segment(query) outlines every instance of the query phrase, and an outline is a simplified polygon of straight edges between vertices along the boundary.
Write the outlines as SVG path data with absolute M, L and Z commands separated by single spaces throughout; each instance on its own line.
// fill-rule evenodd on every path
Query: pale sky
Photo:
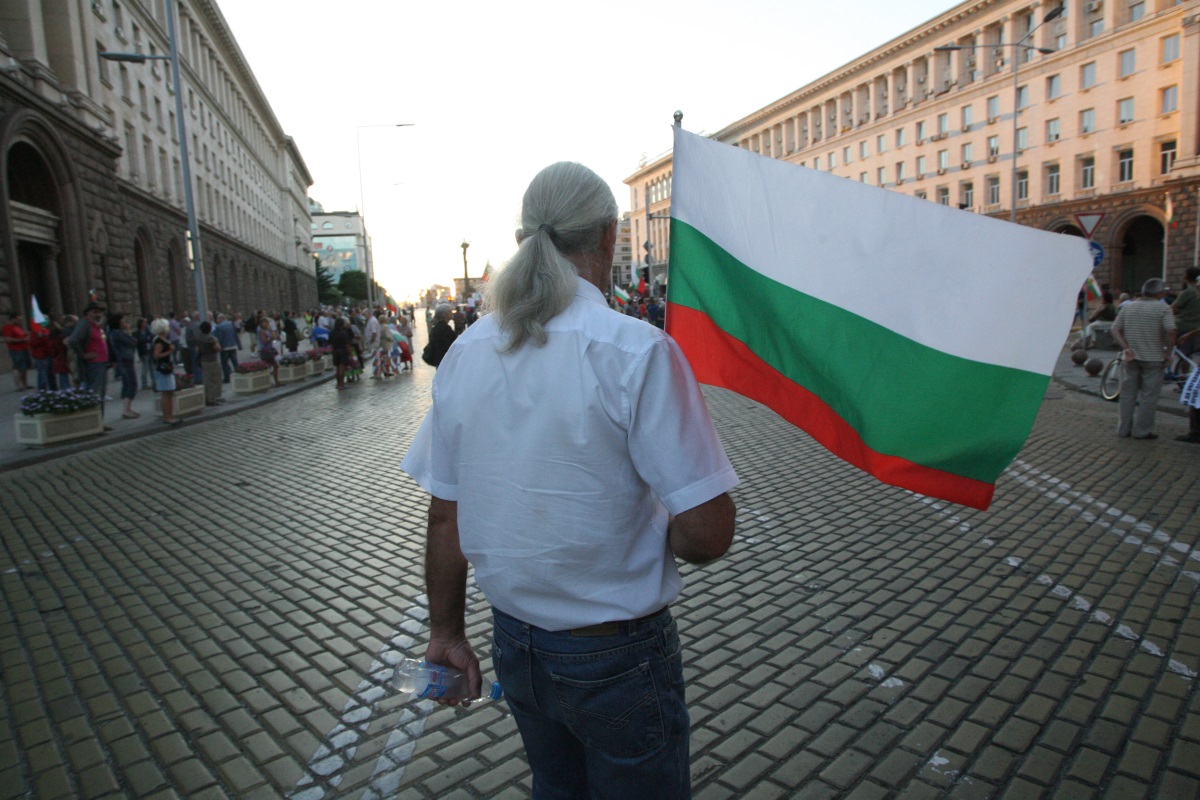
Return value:
M 415 299 L 420 290 L 462 276 L 462 241 L 469 241 L 470 276 L 479 277 L 487 260 L 499 268 L 512 254 L 521 197 L 530 180 L 544 166 L 563 159 L 585 163 L 609 182 L 623 211 L 630 208 L 629 189 L 621 182 L 636 170 L 643 155 L 652 159 L 670 149 L 673 112 L 683 110 L 685 130 L 712 133 L 951 8 L 950 0 L 859 0 L 853 3 L 809 3 L 798 0 L 620 0 L 592 5 L 561 0 L 428 2 L 373 0 L 290 0 L 286 5 L 252 0 L 220 0 L 221 9 L 285 132 L 294 138 L 315 181 L 308 194 L 330 211 L 360 208 L 356 126 L 413 123 L 413 127 L 361 129 L 362 199 L 374 247 L 377 279 L 399 299 Z

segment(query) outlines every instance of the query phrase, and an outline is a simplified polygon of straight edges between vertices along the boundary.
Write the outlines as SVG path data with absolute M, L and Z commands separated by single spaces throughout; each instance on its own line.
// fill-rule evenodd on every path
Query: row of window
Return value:
M 820 132 L 821 110 L 832 101 L 826 101 L 811 112 L 804 112 L 782 124 L 741 141 L 740 145 L 753 151 L 777 157 L 807 148 L 823 139 Z M 1137 46 L 1117 52 L 1112 73 L 1114 80 L 1127 79 L 1137 71 Z M 1158 40 L 1158 63 L 1165 65 L 1180 60 L 1180 34 L 1172 34 Z M 1078 91 L 1084 92 L 1098 85 L 1101 64 L 1094 59 L 1079 66 Z M 1063 97 L 1066 90 L 1063 75 L 1057 73 L 1044 78 L 1044 101 L 1048 103 Z M 1165 88 L 1160 103 L 1160 113 L 1168 113 L 1178 107 L 1178 87 Z M 1001 97 L 998 93 L 985 99 L 986 119 L 990 122 L 1001 117 Z M 1032 101 L 1029 84 L 1017 88 L 1016 106 L 1021 109 L 1028 108 Z M 973 105 L 967 104 L 960 109 L 960 126 L 967 130 L 975 122 Z M 948 134 L 951 128 L 950 113 L 942 113 L 937 116 L 936 131 L 938 136 Z M 916 138 L 920 141 L 926 138 L 926 123 L 917 122 Z M 1132 98 L 1126 98 L 1123 111 L 1132 111 Z M 878 136 L 880 153 L 886 145 L 886 137 Z M 904 134 L 897 131 L 897 147 L 903 144 Z M 1122 115 L 1121 123 L 1133 120 L 1130 112 Z M 809 118 L 811 113 L 813 138 L 809 139 Z M 836 132 L 831 121 L 829 135 L 823 138 L 831 138 Z M 853 130 L 849 125 L 842 131 Z
M 1075 189 L 1084 193 L 1097 188 L 1097 164 L 1095 154 L 1086 154 L 1075 158 Z M 1116 184 L 1132 182 L 1135 176 L 1135 151 L 1131 146 L 1114 150 L 1112 165 Z M 1053 197 L 1062 194 L 1062 165 L 1058 162 L 1046 162 L 1041 167 L 1042 196 Z M 1002 175 L 997 173 L 984 176 L 984 206 L 988 207 L 1001 205 Z M 1159 143 L 1158 168 L 1161 175 L 1169 173 L 1174 163 L 1177 150 L 1175 140 Z M 958 183 L 958 205 L 962 208 L 975 208 L 975 180 L 963 180 Z M 1016 174 L 1016 194 L 1018 202 L 1029 200 L 1029 170 L 1019 170 Z M 935 201 L 950 205 L 950 187 L 943 185 L 935 187 Z M 876 183 L 881 186 L 889 185 L 886 167 L 877 169 Z M 897 181 L 903 181 L 904 164 L 899 162 L 896 166 Z M 927 190 L 919 189 L 914 192 L 915 197 L 927 199 Z M 860 182 L 869 183 L 868 173 L 862 172 L 859 176 Z
M 1169 114 L 1178 110 L 1179 93 L 1177 85 L 1160 89 L 1157 104 L 1159 114 Z M 1135 97 L 1117 100 L 1114 119 L 1117 126 L 1135 122 Z M 1082 136 L 1097 132 L 1096 109 L 1089 108 L 1079 111 L 1077 133 Z M 1061 118 L 1052 118 L 1044 122 L 1044 139 L 1047 144 L 1061 140 L 1064 134 Z M 838 151 L 831 151 L 823 158 L 817 155 L 813 160 L 813 168 L 818 169 L 827 168 L 831 170 L 838 166 Z M 1000 156 L 1000 134 L 987 136 L 985 153 L 990 160 Z M 1023 126 L 1016 129 L 1016 150 L 1022 151 L 1030 147 L 1029 130 Z M 960 162 L 969 163 L 975 160 L 974 143 L 968 142 L 960 145 Z M 899 127 L 893 134 L 896 148 L 901 148 L 907 144 L 907 130 Z M 937 152 L 938 169 L 945 169 L 950 166 L 949 149 L 942 149 Z M 876 138 L 876 154 L 887 153 L 888 134 L 879 134 Z M 947 113 L 938 116 L 938 139 L 948 135 Z M 853 162 L 853 148 L 845 145 L 841 150 L 841 164 L 847 165 Z M 917 144 L 924 143 L 927 131 L 925 121 L 916 122 Z M 858 146 L 858 155 L 861 160 L 870 157 L 869 140 L 861 140 Z M 969 106 L 963 109 L 964 130 L 969 130 L 971 126 Z M 917 156 L 918 172 L 925 173 L 926 156 Z M 807 162 L 800 162 L 802 166 L 807 166 Z
M 195 67 L 200 76 L 200 84 L 210 86 L 222 98 L 217 104 L 231 111 L 233 132 L 222 123 L 221 116 L 189 86 L 186 90 L 188 112 L 200 130 L 192 134 L 191 157 L 194 163 L 197 214 L 205 221 L 230 232 L 266 252 L 278 254 L 284 236 L 269 221 L 280 217 L 274 182 L 251 153 L 263 151 L 268 138 L 199 30 L 199 25 L 180 8 L 181 56 Z M 138 109 L 141 119 L 178 143 L 175 111 L 164 110 L 163 98 L 149 93 L 174 95 L 169 62 L 162 62 L 166 69 L 161 71 L 157 60 L 144 67 L 135 65 L 134 70 L 150 70 L 151 76 L 161 87 L 157 90 L 138 79 L 135 102 L 129 66 L 118 64 L 120 97 L 128 107 Z M 178 158 L 173 159 L 174 169 L 168 169 L 166 152 L 160 147 L 158 154 L 147 136 L 139 149 L 133 126 L 126 122 L 124 158 L 132 181 L 158 191 L 169 201 L 182 199 L 182 181 Z M 129 44 L 122 5 L 114 0 L 108 7 L 113 23 L 113 35 L 123 44 Z M 143 43 L 143 33 L 136 21 L 130 23 L 133 52 L 158 55 L 158 48 L 148 36 Z M 109 60 L 98 57 L 100 79 L 112 88 Z M 94 1 L 91 8 L 103 23 L 108 21 L 103 3 Z M 163 6 L 158 0 L 152 10 L 161 22 Z M 111 50 L 99 39 L 95 42 L 98 54 Z

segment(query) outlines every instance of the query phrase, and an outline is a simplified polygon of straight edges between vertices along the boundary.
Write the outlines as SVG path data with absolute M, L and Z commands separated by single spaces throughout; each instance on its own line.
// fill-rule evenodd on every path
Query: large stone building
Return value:
M 0 3 L 0 293 L 0 309 L 29 308 L 32 295 L 46 312 L 77 312 L 93 294 L 114 310 L 159 315 L 197 307 L 194 284 L 187 257 L 187 227 L 173 84 L 169 61 L 115 62 L 101 53 L 134 53 L 159 57 L 169 52 L 167 0 L 98 0 L 77 3 L 58 0 L 5 0 Z M 309 251 L 310 231 L 307 190 L 312 180 L 294 142 L 284 133 L 214 1 L 184 0 L 176 5 L 183 103 L 209 310 L 306 307 L 316 302 L 315 267 Z
M 1117 289 L 1137 290 L 1147 277 L 1164 276 L 1179 289 L 1184 269 L 1198 260 L 1200 151 L 1200 0 L 1064 0 L 1062 15 L 1049 19 L 1058 5 L 1023 0 L 969 0 L 712 135 L 714 139 L 772 157 L 978 213 L 1009 219 L 1014 202 L 1019 223 L 1053 231 L 1083 235 L 1078 217 L 1097 224 L 1091 236 L 1106 252 L 1096 278 Z M 666 218 L 670 209 L 671 159 L 669 154 L 645 164 L 629 177 L 634 241 L 651 241 L 658 271 L 669 256 Z

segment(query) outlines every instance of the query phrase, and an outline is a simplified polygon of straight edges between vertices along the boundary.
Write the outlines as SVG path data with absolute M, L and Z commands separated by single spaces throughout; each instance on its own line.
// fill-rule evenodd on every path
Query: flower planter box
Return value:
M 324 371 L 333 369 L 333 356 L 330 354 L 322 357 L 321 361 L 322 365 L 322 370 Z
M 296 382 L 304 379 L 309 376 L 309 368 L 307 364 L 299 364 L 297 365 L 280 365 L 278 369 L 279 380 L 281 384 L 286 384 Z
M 266 370 L 249 373 L 233 373 L 231 377 L 232 386 L 235 393 L 242 394 L 252 394 L 264 392 L 271 387 L 272 383 L 271 371 Z
M 16 439 L 18 444 L 33 446 L 46 446 L 102 434 L 104 430 L 100 407 L 96 407 L 66 414 L 40 414 L 29 416 L 22 414 L 15 415 Z
M 173 404 L 174 416 L 179 417 L 188 416 L 200 413 L 205 407 L 205 393 L 203 387 L 196 386 L 190 388 L 175 390 L 173 398 Z M 157 415 L 162 416 L 161 397 L 156 400 L 155 407 Z

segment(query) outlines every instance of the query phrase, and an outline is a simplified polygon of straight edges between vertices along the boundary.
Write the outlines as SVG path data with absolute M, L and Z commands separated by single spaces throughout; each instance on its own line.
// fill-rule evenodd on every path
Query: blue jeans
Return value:
M 493 664 L 521 735 L 533 774 L 533 800 L 653 798 L 667 800 L 690 798 L 689 719 L 685 703 L 681 645 L 676 624 L 667 610 L 645 621 L 616 623 L 619 629 L 608 635 L 577 635 L 567 631 L 552 632 L 527 624 L 494 608 Z
M 155 363 L 151 352 L 148 352 L 140 357 L 141 363 L 141 378 L 140 387 L 143 389 L 152 389 L 154 385 L 153 376 L 155 369 Z
M 103 416 L 105 405 L 104 400 L 107 390 L 107 376 L 109 365 L 105 362 L 84 362 L 82 386 L 98 394 L 101 399 L 101 412 Z
M 126 361 L 118 361 L 114 368 L 114 374 L 122 381 L 122 387 L 120 395 L 121 399 L 133 399 L 136 395 L 138 387 L 134 364 L 132 360 Z
M 56 378 L 52 371 L 53 363 L 53 358 L 40 358 L 34 360 L 37 371 L 37 386 L 38 390 L 50 389 L 53 390 L 58 388 Z
M 220 360 L 223 376 L 223 383 L 229 383 L 231 379 L 231 374 L 234 368 L 238 366 L 238 358 L 236 349 L 223 349 L 220 354 Z

